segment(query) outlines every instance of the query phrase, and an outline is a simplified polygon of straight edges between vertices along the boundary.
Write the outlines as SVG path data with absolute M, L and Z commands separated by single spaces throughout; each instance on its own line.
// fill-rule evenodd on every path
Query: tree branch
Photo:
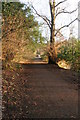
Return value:
M 66 27 L 68 27 L 74 22 L 79 19 L 77 18 L 72 21 L 67 25 L 65 25 L 58 29 L 55 35 L 56 36 L 59 32 L 60 30 Z
M 71 14 L 77 11 L 77 9 L 74 10 L 69 12 L 70 11 L 64 11 L 64 8 L 63 10 L 57 13 L 56 16 L 56 17 L 60 14 L 64 13 Z
M 63 3 L 67 1 L 68 0 L 64 0 L 58 3 L 56 3 L 58 4 L 54 6 L 56 7 Z
M 45 16 L 39 14 L 36 9 L 32 6 L 32 7 L 37 15 L 43 19 L 47 24 L 49 27 L 50 29 L 51 27 L 51 21 Z
M 44 17 L 49 23 L 51 26 L 51 22 L 47 17 L 42 15 L 42 17 Z

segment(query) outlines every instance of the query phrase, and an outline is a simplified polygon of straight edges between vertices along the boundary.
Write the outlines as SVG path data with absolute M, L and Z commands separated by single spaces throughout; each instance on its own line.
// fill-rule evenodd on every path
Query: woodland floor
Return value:
M 5 79 L 3 82 L 3 119 L 8 120 L 17 120 L 21 119 L 21 120 L 25 119 L 26 120 L 29 118 L 77 118 L 78 116 L 78 77 L 76 73 L 71 71 L 72 70 L 67 70 L 60 68 L 59 67 L 55 65 L 43 64 L 22 64 L 22 69 L 19 71 L 17 71 L 3 70 L 3 74 Z

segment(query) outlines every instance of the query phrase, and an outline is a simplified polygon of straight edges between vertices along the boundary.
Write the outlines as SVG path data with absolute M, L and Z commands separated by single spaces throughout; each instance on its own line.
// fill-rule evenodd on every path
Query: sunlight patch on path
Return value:
M 49 64 L 46 62 L 42 61 L 42 62 L 30 61 L 25 62 L 21 61 L 18 63 L 23 64 Z
M 33 60 L 28 61 L 30 60 L 28 60 L 24 62 L 25 61 L 21 61 L 18 63 L 25 64 L 23 63 L 28 64 L 48 64 L 48 62 L 46 61 L 44 61 L 40 58 L 37 57 Z

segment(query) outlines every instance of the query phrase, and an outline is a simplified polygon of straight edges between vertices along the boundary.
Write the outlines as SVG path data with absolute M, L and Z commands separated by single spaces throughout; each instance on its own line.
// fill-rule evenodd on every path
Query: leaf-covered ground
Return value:
M 22 116 L 25 117 L 23 116 L 25 109 L 28 107 L 24 105 L 26 104 L 25 103 L 26 101 L 24 97 L 26 97 L 24 96 L 28 97 L 26 94 L 27 89 L 26 86 L 28 79 L 30 76 L 30 71 L 25 71 L 24 73 L 23 69 L 18 70 L 14 71 L 16 70 L 12 71 L 13 70 L 3 70 L 3 118 L 7 118 L 5 119 L 12 118 L 21 118 Z

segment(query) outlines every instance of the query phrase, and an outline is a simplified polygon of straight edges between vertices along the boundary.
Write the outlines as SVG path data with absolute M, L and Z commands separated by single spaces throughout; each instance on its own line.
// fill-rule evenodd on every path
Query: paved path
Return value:
M 44 65 L 36 64 L 30 65 L 30 64 L 28 65 L 23 65 L 24 71 L 31 71 L 30 78 L 28 78 L 28 81 L 26 85 L 25 85 L 27 88 L 26 94 L 28 97 L 27 96 L 27 101 L 25 102 L 25 106 L 27 106 L 27 110 L 26 115 L 25 117 L 32 118 L 74 118 L 78 116 L 78 94 L 77 85 L 72 82 L 68 82 L 71 81 L 72 81 L 73 77 L 70 77 L 71 74 L 68 74 L 67 70 L 61 69 L 54 65 L 42 64 Z M 26 100 L 26 96 L 24 96 L 25 101 Z

